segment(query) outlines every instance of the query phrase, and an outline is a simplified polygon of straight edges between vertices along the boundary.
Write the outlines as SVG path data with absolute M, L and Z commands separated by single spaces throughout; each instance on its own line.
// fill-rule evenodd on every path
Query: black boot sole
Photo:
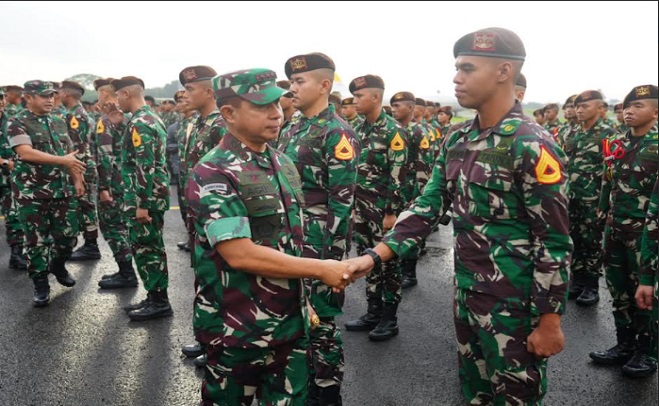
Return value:
M 382 335 L 374 336 L 369 334 L 368 338 L 369 338 L 370 341 L 377 342 L 381 342 L 386 341 L 398 335 L 399 331 L 398 327 L 394 329 L 390 335 Z
M 134 288 L 138 287 L 139 284 L 137 282 L 128 284 L 114 285 L 103 285 L 101 282 L 105 280 L 101 280 L 98 284 L 99 285 L 99 289 L 107 290 L 111 290 L 129 288 Z
M 73 256 L 68 259 L 67 261 L 72 262 L 80 261 L 97 260 L 101 259 L 101 255 L 93 255 L 95 256 L 76 257 Z
M 377 323 L 367 325 L 355 326 L 349 326 L 346 324 L 343 326 L 345 327 L 347 331 L 359 332 L 368 331 L 372 331 L 379 324 L 379 320 Z
M 37 308 L 49 306 L 48 305 L 50 301 L 50 298 L 47 299 L 43 301 L 37 301 L 33 300 L 33 307 Z
M 129 317 L 131 321 L 145 321 L 149 320 L 154 319 L 169 317 L 173 316 L 173 311 L 174 310 L 170 309 L 168 311 L 164 311 L 156 313 L 149 315 L 131 315 L 129 312 L 128 317 Z
M 589 354 L 589 356 L 593 362 L 594 363 L 600 365 L 617 366 L 621 366 L 626 364 L 632 357 L 632 356 L 626 357 L 628 358 L 616 359 L 598 358 L 593 356 L 592 354 Z
M 71 287 L 75 286 L 76 282 L 75 280 L 67 281 L 59 279 L 61 278 L 56 278 L 57 282 L 61 285 L 67 287 Z

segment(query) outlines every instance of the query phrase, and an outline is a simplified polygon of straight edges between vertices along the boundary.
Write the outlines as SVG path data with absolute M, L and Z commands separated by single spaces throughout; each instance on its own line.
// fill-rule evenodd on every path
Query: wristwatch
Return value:
M 373 260 L 375 264 L 374 267 L 377 268 L 381 268 L 382 264 L 382 260 L 380 256 L 371 248 L 368 248 L 364 250 L 364 254 L 369 255 Z

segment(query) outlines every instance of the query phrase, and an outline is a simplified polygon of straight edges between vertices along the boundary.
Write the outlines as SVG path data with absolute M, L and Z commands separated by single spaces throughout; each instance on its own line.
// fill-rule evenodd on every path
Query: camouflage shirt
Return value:
M 594 125 L 588 131 L 584 131 L 581 126 L 576 129 L 571 137 L 566 140 L 565 147 L 565 151 L 568 157 L 569 191 L 569 199 L 581 199 L 594 202 L 597 205 L 601 190 L 601 182 L 603 174 L 603 155 L 602 144 L 605 139 L 610 137 L 616 132 L 611 128 L 598 119 Z
M 219 144 L 220 140 L 226 132 L 226 128 L 222 117 L 219 111 L 216 109 L 205 118 L 200 116 L 196 119 L 193 130 L 187 140 L 186 148 L 184 153 L 185 159 L 185 180 L 191 173 L 193 168 L 201 159 L 206 154 L 212 149 Z
M 364 120 L 365 121 L 363 117 L 359 115 L 354 115 L 356 116 L 351 119 L 346 120 L 349 125 L 350 125 L 352 129 L 356 131 L 359 126 L 363 124 Z
M 356 131 L 361 144 L 361 148 L 355 196 L 358 200 L 374 202 L 374 206 L 388 214 L 396 214 L 403 208 L 405 203 L 403 193 L 406 181 L 403 177 L 404 173 L 403 169 L 407 162 L 408 147 L 407 142 L 408 135 L 405 131 L 392 117 L 388 116 L 383 109 L 374 123 L 364 122 Z
M 94 139 L 98 146 L 96 155 L 98 179 L 98 187 L 99 191 L 108 190 L 113 194 L 123 193 L 123 189 L 120 166 L 123 143 L 124 141 L 122 137 L 125 127 L 123 123 L 117 126 L 111 123 L 107 115 L 103 115 L 98 121 L 96 126 Z
M 557 140 L 559 131 L 563 124 L 558 120 L 554 122 L 545 124 L 544 127 L 554 138 L 556 140 Z
M 455 244 L 455 283 L 458 288 L 473 290 L 501 298 L 515 297 L 528 299 L 533 314 L 564 313 L 567 296 L 568 268 L 572 247 L 568 231 L 568 218 L 566 188 L 565 155 L 545 130 L 523 115 L 521 104 L 517 104 L 496 126 L 480 131 L 477 118 L 470 124 L 451 134 L 444 144 L 433 169 L 432 176 L 423 193 L 408 210 L 400 215 L 395 228 L 386 234 L 383 240 L 397 255 L 405 256 L 428 235 L 439 218 L 452 204 Z
M 658 255 L 659 247 L 659 180 L 654 185 L 646 216 L 641 246 L 641 264 L 639 272 L 640 284 L 650 286 L 655 285 L 655 298 L 657 294 L 657 282 L 659 279 L 659 259 Z
M 195 123 L 199 116 L 200 115 L 196 112 L 188 118 L 183 117 L 180 123 L 177 131 L 178 153 L 180 164 L 181 173 L 179 175 L 179 184 L 182 189 L 184 189 L 188 174 L 186 169 L 187 161 L 187 149 L 188 141 L 192 133 Z
M 25 110 L 21 103 L 16 105 L 12 104 L 7 104 L 5 107 L 4 112 L 8 117 L 9 118 L 10 118 Z
M 86 170 L 86 174 L 95 173 L 96 169 L 96 165 L 91 147 L 91 131 L 93 125 L 89 116 L 81 105 L 77 104 L 68 111 L 65 117 L 68 128 L 69 136 L 74 145 L 74 147 L 79 153 L 75 156 L 87 165 Z
M 10 159 L 14 159 L 14 154 L 9 144 L 6 134 L 6 128 L 8 120 L 7 115 L 0 111 L 0 157 L 4 160 Z M 0 187 L 8 187 L 10 186 L 8 174 L 4 171 L 0 171 Z
M 617 231 L 640 232 L 644 223 L 652 189 L 657 179 L 657 173 L 659 169 L 659 160 L 658 149 L 659 143 L 656 125 L 645 135 L 641 137 L 633 137 L 630 130 L 625 134 L 616 134 L 606 141 L 611 145 L 611 153 L 615 153 L 618 148 L 625 150 L 623 158 L 613 159 L 606 163 L 602 183 L 602 190 L 599 207 L 604 213 L 610 212 L 606 223 Z M 620 146 L 613 144 L 617 139 L 623 144 Z
M 408 163 L 409 169 L 406 175 L 409 191 L 406 201 L 407 205 L 415 198 L 421 194 L 429 179 L 434 162 L 434 151 L 431 142 L 433 129 L 429 127 L 425 128 L 418 123 L 410 121 L 405 128 L 410 142 L 409 143 Z
M 169 175 L 166 162 L 166 133 L 164 125 L 160 119 L 146 104 L 134 112 L 127 125 L 123 137 L 123 146 L 121 162 L 122 179 L 126 193 L 124 200 L 124 210 L 132 214 L 138 208 L 157 211 L 168 211 L 170 194 L 169 185 Z
M 39 116 L 26 109 L 9 119 L 7 131 L 9 145 L 13 148 L 20 145 L 30 145 L 33 149 L 53 155 L 62 156 L 74 151 L 73 144 L 68 134 L 66 123 L 56 116 L 51 115 Z M 14 189 L 14 195 L 17 200 L 48 199 L 64 198 L 71 196 L 73 183 L 65 167 L 59 165 L 45 164 L 36 164 L 24 161 L 19 156 L 11 176 Z
M 564 150 L 567 140 L 571 139 L 575 132 L 579 127 L 577 124 L 573 124 L 568 121 L 563 124 L 559 129 L 556 137 L 556 141 Z
M 302 337 L 305 333 L 305 317 L 306 307 L 301 279 L 279 279 L 269 278 L 231 268 L 215 248 L 218 243 L 239 238 L 250 238 L 255 244 L 278 250 L 289 255 L 301 256 L 303 241 L 302 208 L 303 201 L 300 178 L 292 161 L 269 146 L 264 153 L 255 153 L 230 134 L 226 134 L 219 145 L 210 151 L 195 168 L 188 183 L 186 194 L 196 227 L 195 256 L 196 293 L 193 323 L 197 339 L 200 343 L 235 348 L 254 348 L 275 347 Z

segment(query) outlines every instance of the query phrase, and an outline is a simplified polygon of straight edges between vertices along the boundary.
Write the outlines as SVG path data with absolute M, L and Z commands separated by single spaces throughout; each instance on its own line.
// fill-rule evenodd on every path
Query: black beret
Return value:
M 543 109 L 544 111 L 552 109 L 558 111 L 559 109 L 558 105 L 555 103 L 550 103 L 550 104 L 545 105 Z
M 393 104 L 394 102 L 405 101 L 415 102 L 416 100 L 415 96 L 410 92 L 397 92 L 392 96 L 390 100 L 390 104 Z
M 352 97 L 347 97 L 349 98 L 345 98 L 341 101 L 341 105 L 345 106 L 350 105 L 354 105 L 354 98 Z
M 518 35 L 511 31 L 503 28 L 495 27 L 491 27 L 470 33 L 459 39 L 455 44 L 453 49 L 454 57 L 456 58 L 461 55 L 482 56 L 524 61 L 526 54 L 524 45 Z
M 522 73 L 520 73 L 516 81 L 516 86 L 522 87 L 526 89 L 527 87 L 527 81 L 525 77 Z
M 352 80 L 349 85 L 349 91 L 354 94 L 354 91 L 363 89 L 368 88 L 373 88 L 384 89 L 384 83 L 381 77 L 374 75 L 367 75 L 358 77 Z
M 155 104 L 155 98 L 153 96 L 147 95 L 144 97 L 145 101 L 150 101 Z
M 441 107 L 441 103 L 440 102 L 436 102 L 434 103 L 435 107 Z
M 290 79 L 291 75 L 319 69 L 329 69 L 335 72 L 335 65 L 332 59 L 326 55 L 321 53 L 312 53 L 304 55 L 298 55 L 288 59 L 285 64 L 285 74 Z
M 427 106 L 427 105 L 426 101 L 420 98 L 416 98 L 415 100 L 415 104 L 419 106 Z
M 85 91 L 84 87 L 79 84 L 79 83 L 72 81 L 62 81 L 59 87 L 61 89 L 68 89 L 80 92 L 82 96 L 83 94 L 84 96 Z
M 281 80 L 276 82 L 276 86 L 286 90 L 289 90 L 290 88 L 290 81 L 286 80 Z
M 341 101 L 340 97 L 334 94 L 330 94 L 328 99 L 330 103 L 334 103 L 339 104 L 341 103 Z
M 128 86 L 137 85 L 142 86 L 140 87 L 145 88 L 144 82 L 140 79 L 134 76 L 127 76 L 120 79 L 112 79 L 110 83 L 115 90 L 116 91 Z
M 544 109 L 540 108 L 542 109 L 538 109 L 534 110 L 533 114 L 534 116 L 539 115 L 544 115 Z
M 176 102 L 184 96 L 185 91 L 184 90 L 180 90 L 176 92 L 174 96 L 174 99 Z
M 15 85 L 8 85 L 4 87 L 6 92 L 12 91 L 21 92 L 24 90 L 23 87 L 22 87 Z
M 217 75 L 216 71 L 212 68 L 208 66 L 191 66 L 183 69 L 179 74 L 179 79 L 180 83 L 184 86 L 188 83 L 197 82 L 206 80 L 210 80 Z
M 574 100 L 574 104 L 575 106 L 579 104 L 580 103 L 587 102 L 593 100 L 603 100 L 603 97 L 600 91 L 589 90 L 583 92 L 577 96 Z
M 563 110 L 565 110 L 566 107 L 570 106 L 574 106 L 574 101 L 578 95 L 574 94 L 576 95 L 572 95 L 567 98 L 563 106 Z
M 617 103 L 618 104 L 615 104 L 613 109 L 615 110 L 613 111 L 622 110 L 624 108 L 623 105 L 623 103 Z
M 95 80 L 94 79 L 93 85 L 95 90 L 97 90 L 101 87 L 106 86 L 111 84 L 112 80 L 115 80 L 112 78 L 100 78 Z
M 629 94 L 624 98 L 623 105 L 624 108 L 627 108 L 629 104 L 634 101 L 648 99 L 655 99 L 655 100 L 659 98 L 659 90 L 657 86 L 653 85 L 641 85 L 633 88 Z
M 391 116 L 392 112 L 392 108 L 389 106 L 383 106 L 384 111 L 385 109 L 386 114 Z

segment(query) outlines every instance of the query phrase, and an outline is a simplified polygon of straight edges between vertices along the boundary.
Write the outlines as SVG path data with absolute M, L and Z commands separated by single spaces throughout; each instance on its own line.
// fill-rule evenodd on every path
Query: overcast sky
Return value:
M 219 73 L 253 67 L 274 69 L 284 79 L 284 63 L 290 56 L 317 51 L 332 56 L 344 86 L 337 86 L 346 98 L 348 84 L 354 77 L 370 73 L 384 78 L 388 97 L 397 91 L 409 90 L 419 97 L 443 101 L 453 96 L 454 59 L 452 53 L 453 43 L 464 34 L 484 27 L 501 26 L 515 31 L 526 44 L 527 57 L 523 70 L 529 82 L 525 101 L 562 102 L 571 94 L 590 89 L 601 89 L 608 99 L 622 99 L 636 84 L 658 84 L 658 2 L 430 2 L 257 2 L 127 2 L 0 2 L 0 85 L 19 84 L 31 79 L 60 80 L 81 73 L 118 77 L 129 75 L 141 77 L 148 87 L 162 86 L 175 79 L 185 66 L 210 65 Z

